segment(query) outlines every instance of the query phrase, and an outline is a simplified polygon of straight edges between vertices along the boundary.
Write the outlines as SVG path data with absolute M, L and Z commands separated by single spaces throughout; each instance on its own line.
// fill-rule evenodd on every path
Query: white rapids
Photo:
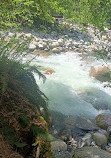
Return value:
M 111 88 L 104 88 L 102 83 L 93 78 L 89 77 L 89 69 L 92 64 L 99 64 L 99 62 L 95 61 L 94 62 L 90 64 L 86 64 L 77 53 L 72 52 L 68 52 L 68 53 L 59 54 L 50 56 L 46 58 L 42 57 L 37 57 L 32 63 L 33 65 L 42 66 L 49 69 L 52 69 L 56 72 L 50 75 L 46 75 L 47 78 L 45 84 L 41 79 L 40 81 L 38 75 L 34 74 L 36 80 L 42 92 L 46 93 L 45 94 L 49 99 L 49 109 L 52 110 L 59 112 L 66 115 L 72 115 L 76 117 L 77 116 L 88 118 L 94 118 L 100 113 L 106 112 L 110 112 L 111 106 Z M 102 106 L 106 106 L 106 110 L 102 110 Z M 96 109 L 95 106 L 99 106 L 99 110 Z

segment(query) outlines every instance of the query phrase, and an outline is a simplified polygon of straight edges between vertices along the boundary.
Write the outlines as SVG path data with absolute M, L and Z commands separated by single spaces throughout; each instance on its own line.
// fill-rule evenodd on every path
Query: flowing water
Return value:
M 101 63 L 95 59 L 93 59 L 93 62 L 86 63 L 85 61 L 81 60 L 81 58 L 77 53 L 71 52 L 69 53 L 70 52 L 59 55 L 53 55 L 46 58 L 42 57 L 37 57 L 33 62 L 34 66 L 35 65 L 43 66 L 45 68 L 52 69 L 56 72 L 50 75 L 46 75 L 47 78 L 45 83 L 44 84 L 42 80 L 39 80 L 38 75 L 34 74 L 35 76 L 36 81 L 40 88 L 45 94 L 49 99 L 49 109 L 69 116 L 70 115 L 75 116 L 73 117 L 78 117 L 78 116 L 82 118 L 93 119 L 100 113 L 107 112 L 111 112 L 107 109 L 111 109 L 111 89 L 109 88 L 104 88 L 102 83 L 93 78 L 89 77 L 89 70 L 91 65 L 98 65 Z M 98 106 L 98 111 L 97 109 Z

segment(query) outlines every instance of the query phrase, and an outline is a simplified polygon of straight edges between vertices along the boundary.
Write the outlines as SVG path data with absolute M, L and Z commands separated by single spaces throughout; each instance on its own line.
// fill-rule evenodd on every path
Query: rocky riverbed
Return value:
M 100 34 L 99 30 L 95 30 L 90 26 L 84 31 L 76 25 L 68 23 L 63 20 L 60 22 L 68 27 L 62 32 L 58 32 L 54 31 L 50 33 L 39 33 L 32 30 L 27 30 L 17 33 L 17 36 L 23 35 L 29 37 L 33 34 L 33 39 L 29 46 L 30 54 L 31 52 L 32 57 L 37 56 L 45 58 L 53 54 L 61 54 L 73 52 L 78 55 L 81 61 L 80 65 L 81 67 L 88 66 L 92 64 L 92 67 L 89 67 L 89 76 L 95 78 L 99 83 L 103 84 L 103 88 L 106 88 L 106 91 L 111 91 L 110 88 L 111 73 L 110 69 L 111 67 L 110 63 L 111 55 L 111 30 L 105 29 L 107 33 L 101 32 Z M 110 128 L 111 124 L 110 114 L 107 117 L 107 114 L 102 115 L 102 119 L 99 114 L 95 119 L 89 119 L 82 116 L 76 117 L 72 115 L 64 115 L 63 113 L 59 112 L 52 111 L 52 125 L 50 130 L 52 134 L 57 140 L 52 143 L 53 152 L 56 158 L 69 158 L 67 157 L 76 158 L 86 158 L 84 157 L 93 158 L 110 158 L 111 156 Z M 82 91 L 84 90 L 77 91 L 77 95 L 85 101 L 91 104 L 95 109 L 100 110 L 109 110 L 108 112 L 109 114 L 111 109 L 110 105 L 111 105 L 110 101 L 108 103 L 103 97 L 104 104 L 94 100 L 97 96 L 98 93 L 102 93 L 102 96 L 105 96 L 107 94 L 102 91 L 94 89 L 94 91 L 89 89 L 86 91 Z M 44 71 L 42 68 L 42 72 L 47 76 L 49 75 L 56 74 L 56 70 L 52 68 L 46 68 Z M 12 31 L 7 35 L 6 41 L 8 41 L 10 37 L 14 36 L 14 31 Z M 102 58 L 102 55 L 106 56 L 104 61 Z M 101 58 L 98 63 L 98 57 Z M 1 34 L 4 35 L 3 31 L 1 31 Z M 110 95 L 108 96 L 110 100 Z

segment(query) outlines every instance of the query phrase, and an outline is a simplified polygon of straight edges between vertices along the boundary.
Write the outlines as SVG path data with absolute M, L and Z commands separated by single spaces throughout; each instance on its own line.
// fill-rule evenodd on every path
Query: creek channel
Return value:
M 95 123 L 94 122 L 96 116 L 101 113 L 110 113 L 111 105 L 111 89 L 110 87 L 104 88 L 103 83 L 89 76 L 89 71 L 91 66 L 100 65 L 104 64 L 104 62 L 102 61 L 98 61 L 96 58 L 92 57 L 88 62 L 82 59 L 79 54 L 72 52 L 66 52 L 68 53 L 56 54 L 52 55 L 46 58 L 44 57 L 38 57 L 34 59 L 32 64 L 34 65 L 41 66 L 47 69 L 52 69 L 56 72 L 49 75 L 46 75 L 47 78 L 44 84 L 42 80 L 39 80 L 39 79 L 38 75 L 34 74 L 36 80 L 42 92 L 48 97 L 49 101 L 49 109 L 52 113 L 53 125 L 56 129 L 55 135 L 58 131 L 59 131 L 65 128 L 65 134 L 63 131 L 62 135 L 66 135 L 68 131 L 76 125 L 77 126 L 81 128 L 85 128 L 88 129 L 87 125 L 92 127 L 91 122 Z

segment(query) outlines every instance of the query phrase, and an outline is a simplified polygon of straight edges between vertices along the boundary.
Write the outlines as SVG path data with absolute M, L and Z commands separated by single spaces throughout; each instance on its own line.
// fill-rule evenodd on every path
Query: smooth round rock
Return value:
M 107 141 L 108 141 L 106 136 L 98 132 L 97 132 L 93 134 L 93 140 L 95 141 L 96 145 L 97 145 L 102 148 L 103 148 L 107 145 Z
M 108 127 L 111 126 L 111 114 L 110 114 L 102 113 L 104 114 L 99 114 L 96 118 L 96 122 L 97 126 L 98 126 L 103 129 L 107 130 Z
M 66 151 L 67 149 L 67 145 L 64 141 L 60 140 L 56 140 L 56 141 L 51 142 L 51 146 L 53 151 L 57 150 L 58 151 Z

